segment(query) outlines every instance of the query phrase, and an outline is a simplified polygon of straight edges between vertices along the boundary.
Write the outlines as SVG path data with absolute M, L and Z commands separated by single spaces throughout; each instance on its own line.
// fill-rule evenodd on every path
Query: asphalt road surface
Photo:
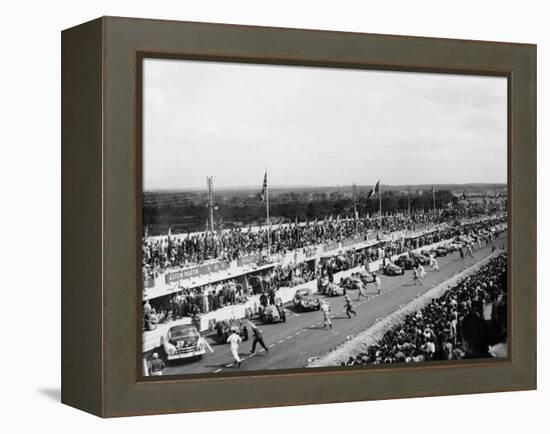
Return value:
M 459 253 L 455 252 L 444 257 L 437 258 L 440 271 L 434 271 L 425 265 L 426 274 L 422 286 L 412 284 L 412 270 L 407 270 L 404 275 L 395 277 L 381 276 L 381 295 L 377 294 L 373 284 L 369 284 L 367 290 L 368 298 L 357 301 L 358 290 L 347 291 L 358 315 L 349 319 L 345 313 L 344 296 L 332 297 L 319 296 L 328 300 L 331 308 L 332 329 L 325 329 L 322 311 L 304 312 L 297 312 L 291 303 L 285 305 L 287 312 L 286 323 L 262 324 L 256 320 L 252 321 L 262 330 L 269 353 L 257 346 L 255 355 L 251 355 L 252 338 L 240 345 L 239 356 L 243 360 L 240 369 L 234 361 L 228 344 L 219 345 L 208 339 L 213 352 L 207 351 L 201 360 L 183 360 L 170 362 L 162 375 L 232 372 L 246 370 L 256 370 L 302 368 L 307 364 L 309 358 L 319 356 L 334 348 L 347 339 L 372 325 L 435 286 L 449 279 L 492 253 L 490 245 L 474 252 L 474 258 L 466 256 L 464 260 L 460 259 Z M 506 249 L 506 234 L 502 234 L 495 242 L 495 247 Z

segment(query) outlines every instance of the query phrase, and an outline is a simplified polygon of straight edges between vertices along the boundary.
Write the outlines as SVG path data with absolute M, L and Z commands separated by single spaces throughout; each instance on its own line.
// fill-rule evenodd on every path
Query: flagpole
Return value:
M 436 188 L 432 187 L 432 191 L 433 207 L 433 213 L 435 217 L 435 189 Z
M 379 183 L 379 205 L 380 223 L 380 228 L 382 228 L 382 195 L 381 186 Z
M 266 217 L 268 229 L 268 258 L 270 258 L 271 250 L 271 242 L 270 237 L 271 239 L 270 232 L 270 224 L 269 203 L 269 188 L 268 186 L 269 182 L 267 182 L 267 167 L 265 171 L 266 181 Z

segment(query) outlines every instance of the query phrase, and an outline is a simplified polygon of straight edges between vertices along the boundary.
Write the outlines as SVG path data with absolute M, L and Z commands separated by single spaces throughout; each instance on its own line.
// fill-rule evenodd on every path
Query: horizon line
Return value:
M 404 183 L 394 184 L 380 184 L 381 187 L 413 187 L 436 186 L 477 186 L 492 185 L 507 186 L 507 181 L 503 182 L 496 181 L 494 182 L 456 182 L 434 183 L 426 183 L 408 184 Z M 377 183 L 375 181 L 373 184 L 343 184 L 325 185 L 303 184 L 284 184 L 270 185 L 269 189 L 310 188 L 353 188 L 354 185 L 357 187 L 371 187 Z M 143 192 L 182 191 L 186 191 L 207 190 L 206 186 L 202 187 L 158 187 L 146 189 L 143 189 Z M 222 186 L 217 186 L 215 190 L 257 189 L 261 191 L 261 182 L 256 185 L 244 185 Z

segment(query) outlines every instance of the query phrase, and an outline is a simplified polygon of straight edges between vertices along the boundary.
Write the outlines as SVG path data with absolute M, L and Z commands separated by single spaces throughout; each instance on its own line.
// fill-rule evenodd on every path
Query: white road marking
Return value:
M 214 351 L 205 339 L 203 339 L 203 341 L 207 347 L 210 351 L 212 353 L 214 353 Z
M 218 373 L 218 372 L 222 371 L 222 368 L 220 368 L 216 370 L 215 369 L 214 373 Z
M 282 339 L 277 342 L 280 344 L 284 342 L 284 339 Z
M 272 344 L 268 347 L 271 348 L 272 348 L 276 346 L 276 344 Z

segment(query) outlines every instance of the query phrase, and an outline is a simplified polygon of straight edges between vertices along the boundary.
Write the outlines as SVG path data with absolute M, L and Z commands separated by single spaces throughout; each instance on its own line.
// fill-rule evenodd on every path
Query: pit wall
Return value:
M 215 311 L 209 312 L 201 316 L 200 323 L 200 332 L 208 331 L 211 320 L 212 322 L 244 318 L 248 309 L 255 315 L 258 311 L 259 301 L 260 295 L 252 295 L 246 302 L 242 304 L 226 306 Z M 165 324 L 159 324 L 155 330 L 151 331 L 145 332 L 143 336 L 143 352 L 147 352 L 160 345 L 160 338 L 166 332 L 168 328 L 176 325 L 191 324 L 191 318 L 187 317 Z M 317 281 L 314 280 L 303 284 L 292 287 L 281 287 L 276 292 L 276 298 L 278 298 L 284 303 L 291 302 L 297 289 L 310 289 L 313 293 L 317 293 Z M 363 267 L 359 266 L 351 269 L 340 272 L 334 274 L 334 281 L 339 282 L 341 278 L 349 277 L 353 273 L 360 271 Z M 445 240 L 425 246 L 412 251 L 418 251 L 425 250 L 437 247 L 451 241 L 452 240 Z M 369 263 L 369 271 L 374 272 L 379 270 L 383 260 L 378 260 Z M 392 262 L 399 257 L 403 253 L 391 256 Z

